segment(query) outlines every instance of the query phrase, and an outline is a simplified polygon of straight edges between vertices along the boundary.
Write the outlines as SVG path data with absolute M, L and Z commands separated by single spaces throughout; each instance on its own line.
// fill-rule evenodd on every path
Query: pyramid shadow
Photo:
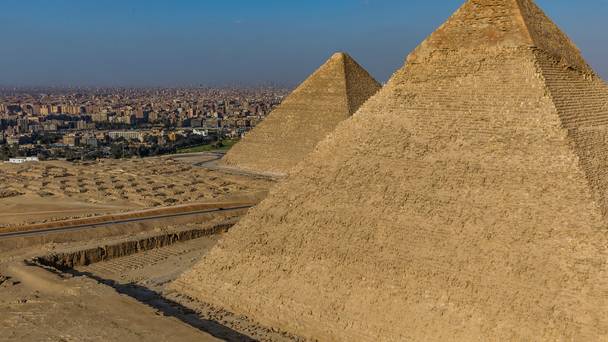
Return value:
M 230 342 L 249 342 L 257 340 L 238 332 L 216 321 L 201 318 L 195 311 L 163 296 L 162 294 L 143 286 L 134 283 L 124 284 L 117 283 L 113 280 L 103 278 L 89 272 L 82 272 L 72 269 L 61 270 L 62 272 L 75 276 L 84 276 L 94 280 L 104 285 L 111 287 L 121 294 L 126 295 L 158 311 L 168 317 L 173 317 L 194 328 L 220 339 Z

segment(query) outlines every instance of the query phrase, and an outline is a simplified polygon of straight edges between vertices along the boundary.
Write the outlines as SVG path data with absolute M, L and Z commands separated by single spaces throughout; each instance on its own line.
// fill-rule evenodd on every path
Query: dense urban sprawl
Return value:
M 273 87 L 251 88 L 127 89 L 0 89 L 0 161 L 18 157 L 32 157 L 40 159 L 93 159 L 110 157 L 117 158 L 136 156 L 142 157 L 175 152 L 184 148 L 209 144 L 218 147 L 226 140 L 239 138 L 263 119 L 283 98 L 289 90 Z

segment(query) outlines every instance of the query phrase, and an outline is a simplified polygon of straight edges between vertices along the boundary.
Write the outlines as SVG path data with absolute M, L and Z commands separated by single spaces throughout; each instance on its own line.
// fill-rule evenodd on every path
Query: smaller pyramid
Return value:
M 380 84 L 350 56 L 344 53 L 336 53 L 286 98 L 281 105 L 253 130 L 225 156 L 222 161 L 223 165 L 250 171 L 285 175 L 294 166 L 313 150 L 317 143 L 323 139 L 342 121 L 354 114 L 363 103 L 380 89 Z

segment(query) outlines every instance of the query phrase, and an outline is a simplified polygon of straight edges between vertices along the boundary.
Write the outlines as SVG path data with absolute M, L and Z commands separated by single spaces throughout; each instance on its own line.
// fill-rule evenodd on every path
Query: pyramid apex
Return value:
M 574 44 L 544 12 L 537 6 L 533 0 L 467 0 L 448 20 L 424 41 L 408 58 L 408 62 L 414 62 L 420 58 L 425 58 L 437 50 L 458 50 L 492 48 L 516 48 L 525 47 L 536 48 L 550 55 L 555 59 L 586 73 L 594 73 L 582 57 L 579 50 Z
M 380 84 L 363 68 L 347 54 L 343 52 L 336 52 L 303 82 L 261 123 L 227 154 L 222 163 L 231 166 L 252 171 L 276 174 L 285 174 L 315 148 L 317 143 L 326 137 L 339 123 L 352 115 L 363 103 L 380 89 Z
M 346 53 L 340 51 L 335 53 L 331 56 L 330 60 L 344 60 L 352 58 Z

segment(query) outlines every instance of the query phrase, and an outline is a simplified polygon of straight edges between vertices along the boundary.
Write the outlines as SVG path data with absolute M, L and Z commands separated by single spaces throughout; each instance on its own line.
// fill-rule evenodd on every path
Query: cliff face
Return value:
M 281 174 L 285 174 L 313 150 L 316 144 L 323 139 L 342 121 L 349 117 L 370 97 L 381 87 L 362 67 L 349 56 L 343 53 L 337 53 L 304 82 L 275 110 L 228 153 L 221 162 L 226 165 L 252 171 Z
M 529 0 L 470 0 L 442 27 L 409 56 L 407 65 L 396 73 L 387 85 L 316 147 L 266 199 L 237 224 L 203 261 L 173 286 L 200 299 L 252 317 L 262 323 L 319 340 L 352 341 L 453 340 L 602 340 L 608 338 L 608 231 L 607 227 L 608 113 L 608 86 L 594 75 L 567 37 Z

